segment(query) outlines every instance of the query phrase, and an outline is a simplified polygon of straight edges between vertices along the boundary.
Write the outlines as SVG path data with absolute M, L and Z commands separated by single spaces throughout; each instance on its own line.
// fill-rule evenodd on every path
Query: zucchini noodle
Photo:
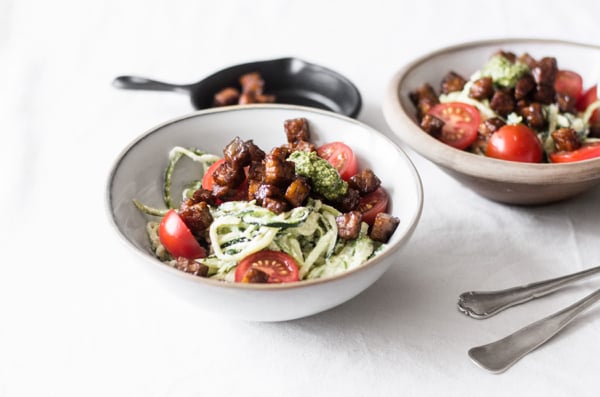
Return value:
M 583 114 L 582 118 L 585 123 L 588 123 L 592 115 L 595 110 L 600 108 L 600 100 L 596 100 L 587 107 Z
M 227 215 L 213 220 L 209 230 L 212 251 L 217 258 L 227 261 L 238 261 L 251 254 L 267 247 L 272 241 L 278 231 L 278 228 L 262 226 L 244 223 L 241 218 L 235 216 Z
M 219 160 L 219 157 L 211 154 L 206 154 L 203 152 L 193 148 L 188 149 L 178 146 L 174 146 L 169 153 L 169 163 L 165 171 L 164 176 L 163 196 L 164 202 L 167 208 L 175 208 L 171 196 L 172 178 L 176 165 L 181 158 L 185 156 L 196 162 L 201 164 L 203 168 L 202 175 L 203 175 L 211 164 Z M 184 195 L 187 194 L 190 189 L 188 190 L 184 190 Z M 193 185 L 199 187 L 200 182 Z

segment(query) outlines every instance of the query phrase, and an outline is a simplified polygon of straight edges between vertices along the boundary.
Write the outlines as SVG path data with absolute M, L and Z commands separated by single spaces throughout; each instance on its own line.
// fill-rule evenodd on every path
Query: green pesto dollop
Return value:
M 519 78 L 529 71 L 529 67 L 525 64 L 518 61 L 513 63 L 503 56 L 498 54 L 490 58 L 488 62 L 481 71 L 481 75 L 485 77 L 491 77 L 494 83 L 503 87 L 514 87 L 516 84 Z
M 321 158 L 315 152 L 295 151 L 287 159 L 294 162 L 296 174 L 303 176 L 309 179 L 314 192 L 321 195 L 327 199 L 334 201 L 347 193 L 348 188 L 348 184 L 342 180 L 337 170 L 327 161 Z

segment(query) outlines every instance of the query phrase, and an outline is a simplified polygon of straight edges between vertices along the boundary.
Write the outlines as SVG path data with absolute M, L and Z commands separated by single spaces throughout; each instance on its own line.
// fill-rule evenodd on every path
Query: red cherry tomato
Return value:
M 370 225 L 371 225 L 375 219 L 376 215 L 381 212 L 386 212 L 389 200 L 389 197 L 386 191 L 381 187 L 372 192 L 362 197 L 358 206 L 358 210 L 362 213 L 362 220 Z
M 289 255 L 283 252 L 277 251 L 263 250 L 252 254 L 241 260 L 236 269 L 235 278 L 235 282 L 242 282 L 247 271 L 252 268 L 265 272 L 269 276 L 267 282 L 270 283 L 282 283 L 298 281 L 299 277 L 298 266 L 295 260 Z
M 551 162 L 556 163 L 560 163 L 580 161 L 595 158 L 600 156 L 600 142 L 593 142 L 595 143 L 585 144 L 580 148 L 576 150 L 570 151 L 563 151 L 551 153 L 549 156 Z
M 516 125 L 505 125 L 491 135 L 488 141 L 486 151 L 486 155 L 493 158 L 511 161 L 539 163 L 542 159 L 543 155 L 543 149 L 540 141 L 532 130 L 523 124 Z
M 583 94 L 579 100 L 576 105 L 577 110 L 581 111 L 585 111 L 586 108 L 592 103 L 598 100 L 597 91 L 597 85 L 595 85 L 590 88 Z M 598 108 L 593 113 L 590 119 L 590 124 L 596 124 L 600 123 L 600 113 Z
M 318 156 L 326 160 L 339 172 L 340 176 L 343 180 L 347 180 L 352 176 L 356 174 L 358 170 L 358 166 L 357 161 L 352 149 L 347 145 L 341 142 L 330 142 L 318 148 L 317 151 Z
M 567 95 L 575 99 L 576 101 L 580 99 L 583 91 L 583 81 L 581 76 L 577 73 L 572 71 L 566 70 L 559 70 L 557 73 L 554 84 L 555 92 L 562 94 Z
M 176 211 L 171 208 L 162 219 L 159 228 L 159 237 L 162 244 L 173 257 L 184 257 L 190 259 L 202 258 L 207 256 L 206 249 L 202 247 L 194 237 L 190 230 Z
M 440 139 L 443 142 L 458 149 L 465 149 L 471 145 L 477 137 L 477 131 L 481 122 L 481 118 L 478 110 L 473 106 L 464 103 L 456 102 L 444 103 L 435 105 L 428 113 L 440 119 L 445 123 L 443 127 Z

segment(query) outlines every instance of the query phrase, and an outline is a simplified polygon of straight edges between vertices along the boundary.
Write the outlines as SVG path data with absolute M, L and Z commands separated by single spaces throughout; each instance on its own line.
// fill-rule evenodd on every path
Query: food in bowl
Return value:
M 276 104 L 264 104 L 209 109 L 196 112 L 165 121 L 143 133 L 129 143 L 116 157 L 107 177 L 105 202 L 109 222 L 114 229 L 116 237 L 125 249 L 114 259 L 127 266 L 135 265 L 143 275 L 153 279 L 156 287 L 216 316 L 255 321 L 282 321 L 295 319 L 319 313 L 344 303 L 367 289 L 389 270 L 404 267 L 412 259 L 403 254 L 419 223 L 423 205 L 423 191 L 420 176 L 407 154 L 384 134 L 361 122 L 339 114 L 310 107 Z M 310 121 L 311 141 L 320 146 L 328 142 L 342 141 L 352 148 L 359 165 L 364 168 L 371 168 L 379 177 L 389 196 L 388 212 L 401 220 L 388 243 L 386 248 L 362 265 L 334 276 L 287 283 L 237 283 L 196 276 L 167 265 L 159 260 L 153 253 L 146 230 L 149 217 L 132 205 L 132 197 L 153 207 L 164 208 L 163 176 L 168 164 L 167 151 L 175 146 L 188 147 L 201 146 L 206 152 L 219 154 L 235 135 L 246 141 L 252 139 L 260 148 L 271 148 L 283 143 L 281 121 L 305 116 Z M 201 165 L 184 156 L 178 161 L 176 170 L 172 175 L 172 196 L 179 198 L 187 181 L 199 179 Z
M 443 142 L 457 149 L 464 150 L 502 160 L 537 163 L 544 162 L 558 163 L 584 160 L 600 156 L 600 118 L 598 114 L 600 106 L 595 85 L 584 91 L 582 78 L 576 71 L 560 69 L 555 57 L 543 57 L 537 60 L 527 53 L 519 55 L 509 51 L 499 51 L 491 56 L 487 63 L 467 79 L 454 71 L 449 71 L 442 80 L 439 95 L 428 82 L 410 92 L 410 98 L 416 108 L 418 121 L 423 130 Z
M 238 79 L 239 87 L 228 86 L 214 94 L 213 105 L 215 107 L 225 106 L 238 104 L 243 105 L 255 103 L 272 103 L 276 101 L 276 95 L 265 93 L 264 89 L 265 85 L 265 81 L 264 80 L 259 72 L 254 71 L 254 72 L 245 73 Z
M 380 180 L 370 168 L 360 169 L 352 148 L 341 142 L 329 142 L 318 147 L 311 142 L 309 121 L 304 117 L 284 120 L 287 142 L 266 153 L 251 140 L 232 139 L 223 150 L 223 158 L 191 148 L 173 147 L 169 155 L 169 162 L 164 175 L 164 208 L 152 208 L 134 199 L 134 203 L 142 212 L 161 219 L 148 221 L 146 228 L 154 254 L 164 262 L 187 273 L 219 280 L 247 283 L 279 283 L 322 278 L 335 275 L 360 266 L 383 251 L 401 220 L 387 213 L 389 197 Z M 177 163 L 184 156 L 200 164 L 202 171 L 195 180 L 189 181 L 180 203 L 175 203 L 171 194 L 172 182 Z

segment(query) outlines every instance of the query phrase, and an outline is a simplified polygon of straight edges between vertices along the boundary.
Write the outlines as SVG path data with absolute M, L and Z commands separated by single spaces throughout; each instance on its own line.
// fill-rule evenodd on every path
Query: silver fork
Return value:
M 552 293 L 572 283 L 600 273 L 600 265 L 589 269 L 568 275 L 503 290 L 483 292 L 481 291 L 471 291 L 463 293 L 459 296 L 458 307 L 460 311 L 473 318 L 480 319 L 484 319 L 496 314 L 508 308 Z
M 554 336 L 568 324 L 580 313 L 591 306 L 600 299 L 600 288 L 596 291 L 568 307 L 556 313 L 529 325 L 497 341 L 484 345 L 472 348 L 468 352 L 469 357 L 479 366 L 494 373 L 502 373 L 523 357 L 543 344 Z

